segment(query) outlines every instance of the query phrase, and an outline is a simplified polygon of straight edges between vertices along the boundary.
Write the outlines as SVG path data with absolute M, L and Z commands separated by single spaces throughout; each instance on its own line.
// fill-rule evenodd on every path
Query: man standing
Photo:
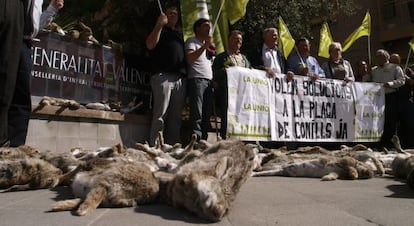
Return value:
M 32 47 L 31 43 L 33 38 L 37 35 L 39 30 L 43 28 L 52 22 L 56 13 L 64 6 L 64 0 L 51 0 L 49 5 L 46 10 L 42 12 L 42 8 L 43 0 L 33 0 L 28 2 L 28 9 L 30 16 L 25 16 L 25 20 L 23 42 L 20 52 L 20 59 L 13 97 L 8 114 L 8 134 L 11 147 L 16 147 L 25 144 L 31 112 L 32 102 L 31 104 L 30 81 L 31 73 L 33 65 L 31 55 L 32 52 L 31 47 Z
M 356 65 L 357 69 L 355 76 L 355 81 L 360 82 L 364 81 L 369 75 L 368 65 L 366 61 L 363 60 L 359 60 Z
M 288 74 L 288 76 L 293 76 L 292 72 L 287 70 L 286 61 L 283 55 L 279 49 L 277 45 L 278 41 L 278 29 L 272 27 L 264 29 L 263 34 L 263 44 L 256 50 L 255 55 L 252 59 L 252 66 L 257 69 L 264 70 L 267 72 L 268 77 L 274 77 L 276 73 Z
M 227 129 L 227 118 L 228 100 L 228 96 L 227 77 L 226 68 L 232 66 L 244 67 L 248 68 L 250 67 L 250 63 L 245 55 L 241 54 L 240 50 L 243 41 L 242 32 L 238 30 L 234 30 L 229 33 L 228 40 L 228 49 L 215 57 L 213 64 L 213 79 L 214 95 L 215 103 L 217 107 L 221 121 L 220 134 L 221 138 L 226 139 Z
M 173 144 L 180 142 L 181 119 L 181 115 L 185 100 L 186 90 L 186 69 L 184 47 L 184 42 L 182 36 L 177 30 L 177 24 L 179 17 L 178 8 L 175 6 L 167 6 L 164 13 L 159 16 L 156 24 L 146 40 L 146 47 L 152 51 L 152 65 L 155 73 L 151 78 L 151 84 L 153 95 L 153 114 L 150 135 L 150 145 L 154 146 L 159 132 L 164 132 L 164 136 L 166 143 Z
M 404 78 L 404 74 L 400 66 L 389 62 L 390 56 L 386 50 L 380 49 L 376 51 L 376 59 L 378 66 L 374 66 L 369 77 L 365 81 L 372 82 L 382 83 L 385 90 L 385 111 L 384 130 L 381 139 L 380 143 L 381 147 L 389 148 L 394 147 L 391 141 L 392 136 L 396 134 L 397 125 L 398 121 L 398 88 L 404 85 L 405 81 Z
M 24 5 L 25 1 L 21 0 L 0 0 L 0 76 L 0 147 L 9 144 L 8 126 L 8 114 L 13 97 L 15 84 L 16 84 L 17 72 L 19 63 L 20 51 L 23 37 L 24 17 L 25 9 Z
M 412 132 L 414 128 L 414 121 L 413 117 L 414 109 L 414 103 L 413 99 L 414 93 L 413 94 L 414 82 L 414 74 L 411 69 L 407 67 L 404 75 L 405 83 L 403 86 L 399 87 L 398 91 L 398 106 L 399 110 L 398 115 L 398 121 L 397 134 L 400 140 L 402 148 L 406 149 L 407 148 L 413 148 L 414 144 L 412 137 Z M 401 68 L 401 59 L 400 54 L 394 53 L 390 55 L 389 62 L 393 64 L 399 65 Z
M 323 70 L 320 66 L 318 62 L 314 57 L 310 55 L 310 50 L 311 46 L 309 40 L 303 37 L 297 41 L 297 47 L 299 54 L 293 54 L 287 59 L 288 70 L 294 71 L 292 72 L 297 75 L 307 76 L 314 80 L 325 77 L 325 74 Z
M 198 139 L 207 139 L 211 113 L 212 92 L 211 81 L 213 76 L 212 73 L 211 61 L 207 58 L 206 49 L 212 45 L 212 38 L 210 35 L 210 30 L 211 28 L 209 20 L 201 18 L 193 24 L 193 30 L 196 36 L 187 39 L 185 45 L 188 68 L 188 86 L 190 110 L 190 122 L 193 134 L 195 133 L 198 137 Z

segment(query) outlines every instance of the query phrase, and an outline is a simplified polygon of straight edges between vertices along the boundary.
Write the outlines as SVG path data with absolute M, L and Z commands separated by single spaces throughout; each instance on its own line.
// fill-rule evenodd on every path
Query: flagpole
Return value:
M 371 58 L 371 46 L 370 39 L 370 35 L 368 35 L 368 57 L 369 65 L 372 65 Z
M 407 69 L 409 62 L 410 57 L 412 50 L 410 46 L 409 51 L 406 62 L 404 69 L 404 71 Z
M 295 51 L 299 58 L 302 64 L 305 65 L 304 61 L 303 61 L 302 57 L 299 52 L 297 46 L 295 45 L 294 47 Z
M 225 0 L 222 0 L 219 10 L 216 17 L 211 31 L 211 34 L 212 36 L 215 30 L 216 25 L 217 27 L 218 20 L 221 14 L 222 10 L 224 6 Z
M 163 13 L 162 7 L 160 1 L 161 0 L 157 0 L 160 11 L 160 13 Z

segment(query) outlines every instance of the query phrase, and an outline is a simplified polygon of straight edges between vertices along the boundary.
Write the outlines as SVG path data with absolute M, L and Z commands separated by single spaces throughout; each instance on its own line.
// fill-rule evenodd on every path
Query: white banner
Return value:
M 229 98 L 228 107 L 228 126 L 227 128 L 229 137 L 236 137 L 242 140 L 271 140 L 270 118 L 271 114 L 271 96 L 270 96 L 272 85 L 271 80 L 268 79 L 262 71 L 248 69 L 240 67 L 233 67 L 228 70 L 228 94 Z
M 378 141 L 383 131 L 384 91 L 380 85 L 372 83 L 348 83 L 338 80 L 327 79 L 312 81 L 307 77 L 297 76 L 291 81 L 287 81 L 285 75 L 281 74 L 272 79 L 267 78 L 264 71 L 235 67 L 227 68 L 229 93 L 228 124 L 228 136 L 243 140 L 278 141 L 331 142 L 374 141 Z

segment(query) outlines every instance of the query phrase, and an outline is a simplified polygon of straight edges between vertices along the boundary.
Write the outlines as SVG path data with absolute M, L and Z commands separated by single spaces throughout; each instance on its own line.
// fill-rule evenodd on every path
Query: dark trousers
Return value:
M 399 116 L 398 114 L 399 121 L 399 125 L 397 131 L 398 136 L 400 139 L 401 145 L 403 149 L 414 148 L 414 141 L 413 137 L 414 125 L 414 96 L 412 93 L 412 89 L 414 89 L 411 85 L 406 83 L 404 86 L 400 87 L 399 92 L 398 102 L 399 106 Z
M 392 136 L 396 134 L 398 119 L 398 94 L 399 93 L 395 92 L 394 93 L 390 93 L 385 95 L 385 113 L 384 126 L 384 130 L 381 138 L 380 145 L 383 147 L 390 148 L 394 147 L 394 146 L 391 140 Z
M 227 87 L 223 87 L 214 91 L 215 108 L 215 113 L 219 116 L 221 120 L 220 127 L 220 135 L 222 139 L 226 139 L 227 135 L 227 121 L 228 101 L 228 96 Z
M 31 44 L 28 42 L 24 42 L 21 50 L 19 66 L 17 75 L 16 84 L 12 101 L 10 107 L 8 115 L 8 133 L 10 142 L 10 146 L 15 147 L 25 144 L 30 116 L 31 114 L 31 106 L 30 83 L 30 78 L 32 69 L 31 48 Z
M 13 98 L 16 83 L 18 66 L 19 64 L 20 50 L 22 45 L 24 21 L 24 9 L 22 1 L 16 0 L 0 0 L 0 146 L 9 139 L 8 130 L 8 118 L 10 106 Z

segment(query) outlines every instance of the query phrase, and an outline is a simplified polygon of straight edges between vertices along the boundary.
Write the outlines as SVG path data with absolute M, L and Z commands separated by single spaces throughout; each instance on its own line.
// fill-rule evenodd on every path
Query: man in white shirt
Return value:
M 385 115 L 384 130 L 381 139 L 380 143 L 381 147 L 389 148 L 394 147 L 391 141 L 392 136 L 396 134 L 397 125 L 398 121 L 398 88 L 404 85 L 405 81 L 404 78 L 404 74 L 400 66 L 393 64 L 389 62 L 390 56 L 386 50 L 380 49 L 376 53 L 376 59 L 378 66 L 373 67 L 370 76 L 365 79 L 366 81 L 371 82 L 375 82 L 383 84 L 385 91 Z
M 192 129 L 192 133 L 196 133 L 199 139 L 207 139 L 208 134 L 207 133 L 211 114 L 212 92 L 212 85 L 211 81 L 213 77 L 211 61 L 207 57 L 206 49 L 210 47 L 213 43 L 210 34 L 211 25 L 209 20 L 201 18 L 194 23 L 193 28 L 195 35 L 195 37 L 188 38 L 185 43 L 186 60 L 188 65 L 188 91 L 190 110 L 190 122 Z

